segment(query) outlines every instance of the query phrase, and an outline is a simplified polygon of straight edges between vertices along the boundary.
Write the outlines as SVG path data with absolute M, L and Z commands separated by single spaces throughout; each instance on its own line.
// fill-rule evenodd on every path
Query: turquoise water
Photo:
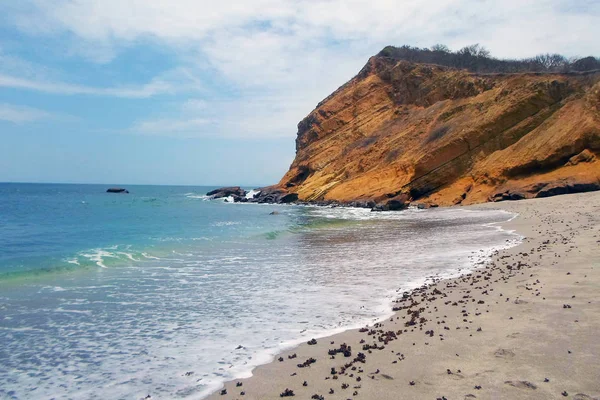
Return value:
M 516 236 L 493 225 L 512 216 L 500 211 L 410 210 L 399 213 L 371 213 L 367 210 L 226 203 L 207 200 L 204 195 L 211 187 L 129 186 L 130 194 L 107 194 L 103 185 L 0 184 L 0 397 L 12 399 L 136 399 L 150 394 L 155 398 L 201 398 L 226 380 L 249 375 L 253 367 L 267 361 L 280 350 L 305 340 L 362 325 L 390 314 L 390 302 L 398 292 L 422 284 L 428 276 L 452 276 L 470 269 L 498 248 L 514 245 Z

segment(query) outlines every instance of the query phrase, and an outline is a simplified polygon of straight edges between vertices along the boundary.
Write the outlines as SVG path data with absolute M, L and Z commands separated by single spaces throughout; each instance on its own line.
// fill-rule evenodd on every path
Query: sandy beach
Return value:
M 226 383 L 225 388 L 208 397 L 212 399 L 278 399 L 285 396 L 304 399 L 560 399 L 600 399 L 600 218 L 600 192 L 537 199 L 477 205 L 468 208 L 503 209 L 520 215 L 501 227 L 518 232 L 525 237 L 521 245 L 497 253 L 488 265 L 472 273 L 456 279 L 440 281 L 399 298 L 394 307 L 398 310 L 393 317 L 377 325 L 316 340 L 316 344 L 305 344 L 284 353 L 272 362 L 254 369 L 252 378 Z

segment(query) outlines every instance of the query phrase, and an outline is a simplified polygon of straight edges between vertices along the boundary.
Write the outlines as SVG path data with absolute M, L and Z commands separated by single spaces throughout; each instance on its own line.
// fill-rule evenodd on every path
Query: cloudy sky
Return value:
M 600 55 L 600 0 L 395 0 L 235 0 L 221 1 L 181 0 L 0 0 L 0 181 L 113 183 L 200 184 L 264 184 L 277 182 L 293 159 L 296 125 L 322 99 L 354 75 L 369 58 L 388 44 L 426 47 L 442 42 L 454 49 L 478 42 L 499 57 L 525 57 L 545 52 L 558 52 L 568 56 Z

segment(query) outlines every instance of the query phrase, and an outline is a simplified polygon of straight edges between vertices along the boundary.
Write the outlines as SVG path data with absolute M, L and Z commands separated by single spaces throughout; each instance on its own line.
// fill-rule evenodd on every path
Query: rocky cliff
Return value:
M 468 204 L 488 201 L 537 197 L 570 192 L 600 189 L 600 71 L 569 73 L 477 73 L 438 65 L 414 63 L 380 55 L 371 58 L 359 74 L 320 103 L 298 126 L 296 157 L 287 173 L 272 190 L 297 194 L 300 200 L 349 202 L 359 201 L 380 203 L 415 201 L 438 205 Z

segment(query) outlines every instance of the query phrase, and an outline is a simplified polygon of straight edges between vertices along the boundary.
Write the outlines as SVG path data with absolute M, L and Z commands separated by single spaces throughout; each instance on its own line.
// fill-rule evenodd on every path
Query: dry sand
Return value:
M 283 359 L 254 369 L 254 377 L 225 384 L 227 394 L 215 393 L 209 399 L 279 399 L 286 388 L 293 390 L 294 398 L 353 399 L 600 399 L 600 192 L 539 199 L 478 205 L 471 208 L 498 208 L 517 213 L 519 217 L 503 225 L 505 229 L 515 230 L 526 237 L 521 245 L 498 253 L 487 267 L 460 278 L 439 282 L 411 295 L 395 305 L 402 308 L 390 319 L 366 332 L 354 330 L 318 340 L 316 345 L 302 345 L 281 355 Z M 327 350 L 339 348 L 344 343 L 352 347 L 349 358 L 338 352 L 333 360 Z M 312 357 L 317 361 L 304 369 L 296 366 Z M 363 345 L 376 345 L 379 349 L 363 350 Z M 358 353 L 365 355 L 363 363 Z M 413 319 L 416 325 L 407 325 Z M 287 358 L 295 352 L 296 358 Z

